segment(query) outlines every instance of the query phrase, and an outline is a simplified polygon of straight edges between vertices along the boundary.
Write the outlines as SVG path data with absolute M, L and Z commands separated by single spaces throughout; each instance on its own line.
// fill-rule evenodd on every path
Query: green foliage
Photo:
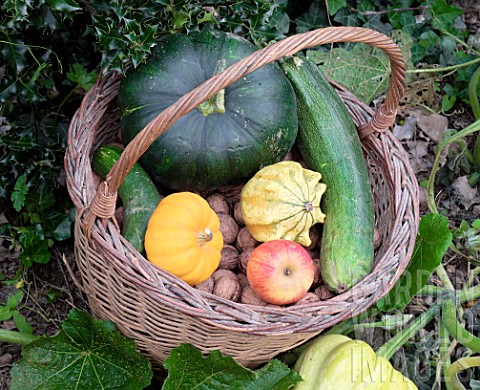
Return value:
M 421 218 L 413 255 L 409 264 L 400 278 L 388 294 L 377 303 L 380 310 L 385 311 L 404 308 L 410 302 L 412 298 L 420 289 L 426 285 L 434 269 L 439 266 L 452 240 L 452 234 L 450 231 L 447 218 L 439 214 L 432 213 L 426 215 Z
M 470 104 L 471 99 L 468 95 L 468 84 L 479 63 L 470 63 L 479 57 L 479 52 L 467 45 L 468 32 L 461 19 L 462 10 L 446 0 L 391 0 L 387 1 L 369 0 L 352 0 L 347 2 L 343 0 L 317 0 L 312 2 L 308 10 L 294 18 L 295 31 L 300 33 L 316 28 L 328 26 L 329 24 L 370 28 L 395 38 L 395 34 L 401 34 L 403 39 L 398 42 L 401 47 L 407 44 L 406 56 L 408 68 L 412 70 L 425 63 L 427 67 L 434 64 L 440 67 L 455 67 L 456 71 L 455 76 L 444 80 L 439 86 L 443 98 L 442 107 L 444 111 L 452 110 L 457 102 L 464 102 Z M 343 44 L 331 51 L 329 47 L 320 48 L 314 58 L 322 64 L 322 70 L 335 80 L 340 82 L 367 103 L 384 93 L 386 85 L 384 59 L 379 60 L 379 54 L 374 52 L 370 53 L 371 49 L 355 49 L 357 53 L 348 53 L 357 45 Z M 361 65 L 354 68 L 364 70 L 364 72 L 351 72 L 352 68 L 359 63 Z M 355 55 L 363 51 L 366 55 L 361 59 Z M 365 76 L 364 85 L 360 85 L 361 76 Z M 370 77 L 372 72 L 378 74 L 377 78 Z M 352 56 L 355 60 L 354 65 L 347 66 L 352 63 Z
M 121 335 L 116 329 L 115 325 L 108 321 L 96 321 L 88 314 L 73 308 L 61 326 L 61 330 L 53 337 L 43 336 L 36 340 L 29 343 L 23 347 L 21 360 L 14 364 L 11 374 L 12 378 L 10 389 L 15 390 L 42 389 L 49 390 L 77 388 L 92 389 L 142 389 L 149 385 L 153 376 L 149 361 L 135 349 L 135 344 L 132 340 Z
M 241 390 L 245 389 L 260 390 L 266 389 L 279 390 L 286 390 L 302 379 L 295 371 L 290 369 L 283 363 L 276 359 L 271 360 L 264 366 L 256 371 L 248 369 L 238 364 L 230 356 L 224 356 L 218 351 L 212 351 L 207 357 L 203 357 L 200 351 L 190 344 L 183 344 L 171 351 L 164 364 L 165 368 L 169 370 L 168 375 L 162 387 L 163 390 L 179 390 L 202 389 L 207 390 L 224 389 Z
M 31 326 L 27 321 L 23 315 L 19 311 L 19 307 L 23 299 L 24 295 L 23 290 L 18 290 L 9 296 L 6 303 L 4 305 L 0 304 L 0 322 L 6 320 L 13 319 L 15 326 L 20 332 L 28 334 L 32 334 L 33 330 Z
M 123 72 L 128 63 L 136 65 L 145 59 L 160 34 L 195 31 L 204 28 L 218 28 L 246 36 L 260 45 L 285 36 L 289 29 L 290 20 L 286 12 L 287 0 L 270 0 L 258 2 L 206 2 L 181 1 L 174 4 L 162 0 L 147 2 L 136 0 L 127 2 L 97 0 L 88 2 L 49 0 L 6 0 L 0 6 L 0 117 L 0 162 L 4 170 L 0 176 L 0 212 L 4 210 L 9 223 L 1 227 L 3 238 L 10 242 L 10 248 L 21 251 L 21 260 L 26 267 L 31 266 L 34 262 L 47 263 L 51 257 L 49 249 L 55 241 L 68 239 L 71 235 L 71 226 L 74 217 L 70 211 L 72 206 L 64 184 L 63 160 L 66 144 L 67 127 L 84 94 L 94 83 L 99 73 L 114 70 Z
M 339 47 L 334 48 L 329 51 L 312 49 L 307 51 L 307 57 L 319 65 L 323 72 L 331 79 L 340 83 L 361 100 L 368 104 L 374 99 L 385 93 L 389 87 L 390 64 L 386 55 L 380 50 L 372 46 L 364 45 L 356 45 L 350 49 Z M 403 52 L 406 62 L 411 66 L 411 58 L 410 51 L 413 38 L 399 30 L 392 33 Z M 355 72 L 351 71 L 355 68 Z
M 477 258 L 480 251 L 480 219 L 476 219 L 470 224 L 463 219 L 458 228 L 453 228 L 452 231 L 454 241 L 457 248 L 458 249 L 463 251 L 470 256 Z

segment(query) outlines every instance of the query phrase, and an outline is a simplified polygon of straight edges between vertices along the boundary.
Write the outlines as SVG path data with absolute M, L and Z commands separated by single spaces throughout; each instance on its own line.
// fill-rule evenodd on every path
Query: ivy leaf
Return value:
M 66 74 L 68 79 L 78 84 L 82 88 L 87 91 L 92 87 L 96 80 L 97 76 L 97 71 L 88 72 L 82 65 L 78 63 L 74 63 Z
M 40 224 L 35 226 L 23 227 L 18 229 L 19 234 L 20 232 L 19 241 L 23 245 L 23 250 L 19 257 L 23 264 L 28 268 L 34 263 L 47 264 L 51 258 L 51 254 L 49 250 L 49 244 L 44 236 Z
M 89 389 L 112 389 L 125 390 L 142 389 L 150 384 L 152 377 L 152 372 L 149 361 L 142 355 L 135 350 L 135 344 L 132 340 L 121 335 L 116 329 L 114 324 L 108 321 L 96 321 L 88 313 L 73 309 L 62 324 L 59 332 L 53 337 L 44 336 L 24 346 L 21 359 L 13 367 L 11 373 L 11 390 L 27 390 L 31 389 L 40 390 Z
M 432 26 L 440 30 L 443 29 L 450 31 L 456 19 L 461 16 L 463 12 L 461 8 L 449 5 L 446 0 L 432 0 L 430 4 L 430 8 L 434 17 L 432 21 Z
M 28 192 L 27 178 L 26 175 L 21 175 L 17 180 L 14 186 L 14 190 L 11 195 L 11 199 L 13 203 L 13 206 L 18 213 L 25 204 L 26 196 Z
M 28 334 L 33 334 L 33 329 L 31 325 L 27 322 L 26 318 L 23 315 L 22 316 L 18 310 L 14 310 L 16 311 L 13 311 L 13 319 L 16 327 L 20 332 Z
M 212 351 L 207 357 L 203 357 L 200 351 L 191 344 L 183 344 L 172 350 L 169 356 L 164 363 L 165 368 L 170 370 L 161 390 L 190 390 L 194 388 L 200 390 L 230 389 L 235 390 L 248 389 L 252 390 L 259 389 L 286 390 L 301 380 L 300 376 L 283 363 L 276 359 L 271 360 L 261 369 L 254 371 L 239 365 L 232 357 L 224 356 L 218 351 Z
M 19 305 L 23 298 L 24 294 L 22 290 L 18 290 L 15 294 L 12 294 L 8 297 L 6 306 L 8 309 L 13 310 Z
M 73 223 L 72 216 L 67 214 L 57 226 L 53 232 L 53 237 L 58 241 L 63 241 L 71 237 L 72 235 L 72 227 Z
M 296 32 L 301 33 L 318 28 L 326 26 L 328 21 L 327 21 L 325 9 L 325 5 L 320 3 L 314 2 L 310 6 L 307 12 L 298 17 L 295 22 L 296 24 Z
M 434 269 L 441 264 L 442 259 L 451 243 L 452 243 L 452 234 L 449 228 L 448 219 L 440 214 L 434 213 L 430 213 L 422 217 L 420 222 L 419 229 L 414 249 L 413 255 L 405 271 L 389 293 L 376 304 L 380 310 L 385 311 L 402 308 L 409 303 L 412 298 L 420 289 L 426 285 Z
M 327 0 L 328 12 L 330 15 L 334 15 L 335 14 L 342 8 L 346 7 L 347 3 L 346 4 L 346 0 Z

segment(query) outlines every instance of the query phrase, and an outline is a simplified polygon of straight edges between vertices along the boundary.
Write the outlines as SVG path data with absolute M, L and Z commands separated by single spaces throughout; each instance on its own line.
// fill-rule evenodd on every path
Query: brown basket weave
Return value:
M 278 354 L 302 343 L 320 333 L 323 329 L 363 312 L 388 292 L 404 270 L 411 256 L 418 226 L 418 188 L 405 151 L 389 130 L 395 119 L 397 106 L 404 88 L 405 66 L 400 49 L 387 37 L 368 28 L 332 27 L 291 36 L 254 53 L 213 77 L 181 98 L 152 121 L 125 149 L 120 160 L 112 169 L 105 182 L 95 189 L 90 161 L 93 151 L 116 138 L 120 124 L 116 99 L 121 76 L 113 72 L 101 78 L 87 94 L 71 122 L 65 161 L 68 190 L 77 210 L 75 229 L 75 254 L 82 281 L 77 282 L 88 298 L 93 316 L 114 321 L 122 333 L 135 339 L 140 350 L 144 351 L 156 367 L 160 367 L 171 350 L 182 343 L 191 343 L 205 353 L 217 349 L 250 367 L 266 362 Z M 179 118 L 207 99 L 245 75 L 266 64 L 304 49 L 333 42 L 363 42 L 381 49 L 389 56 L 391 67 L 391 80 L 384 104 L 374 112 L 346 90 L 334 85 L 349 109 L 361 137 L 373 190 L 376 215 L 376 226 L 382 234 L 382 244 L 375 253 L 374 267 L 371 273 L 348 291 L 327 300 L 281 308 L 247 305 L 230 301 L 196 289 L 149 262 L 122 237 L 113 219 L 117 189 L 129 170 L 155 139 Z

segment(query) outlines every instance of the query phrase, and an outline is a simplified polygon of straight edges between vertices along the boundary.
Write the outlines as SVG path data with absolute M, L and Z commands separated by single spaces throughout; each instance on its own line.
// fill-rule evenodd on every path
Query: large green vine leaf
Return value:
M 286 390 L 301 380 L 300 376 L 283 363 L 276 359 L 271 360 L 263 367 L 254 371 L 239 365 L 232 357 L 224 356 L 218 351 L 212 351 L 207 357 L 203 357 L 200 351 L 190 344 L 183 344 L 171 351 L 163 366 L 170 370 L 161 390 L 212 390 L 221 389 L 242 390 L 246 389 L 253 390 Z
M 452 241 L 452 234 L 449 228 L 449 223 L 447 218 L 440 214 L 434 213 L 430 213 L 423 216 L 420 221 L 419 228 L 412 257 L 408 266 L 400 278 L 387 295 L 377 302 L 378 308 L 383 311 L 388 311 L 404 308 L 418 291 L 426 285 L 435 268 L 439 266 L 446 252 Z
M 85 312 L 73 309 L 61 326 L 61 330 L 53 337 L 44 336 L 26 345 L 22 351 L 22 357 L 12 368 L 11 390 L 54 390 L 77 389 L 110 389 L 127 390 L 142 389 L 150 384 L 152 377 L 152 372 L 149 361 L 142 355 L 135 350 L 135 344 L 132 340 L 121 335 L 111 321 L 97 321 Z
M 329 51 L 323 50 L 307 50 L 307 57 L 317 63 L 324 74 L 328 77 L 344 86 L 358 98 L 362 101 L 368 104 L 374 99 L 379 97 L 387 91 L 389 85 L 390 69 L 390 64 L 387 56 L 383 51 L 372 46 L 364 44 L 356 44 L 350 49 L 343 47 L 336 47 Z M 410 49 L 413 41 L 411 37 L 399 31 L 394 31 L 391 36 L 401 48 L 407 67 L 411 64 L 411 56 Z

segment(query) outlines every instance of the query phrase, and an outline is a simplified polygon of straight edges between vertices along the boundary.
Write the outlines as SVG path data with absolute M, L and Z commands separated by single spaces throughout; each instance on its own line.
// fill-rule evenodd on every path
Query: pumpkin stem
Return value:
M 197 107 L 202 113 L 205 116 L 215 113 L 225 113 L 225 92 L 226 91 L 222 90 L 216 94 L 200 104 Z M 226 62 L 223 58 L 222 60 L 218 61 L 214 74 L 220 73 L 226 69 Z
M 204 232 L 203 232 L 198 235 L 200 243 L 200 245 L 202 245 L 212 240 L 213 238 L 213 234 L 209 228 L 206 228 Z

